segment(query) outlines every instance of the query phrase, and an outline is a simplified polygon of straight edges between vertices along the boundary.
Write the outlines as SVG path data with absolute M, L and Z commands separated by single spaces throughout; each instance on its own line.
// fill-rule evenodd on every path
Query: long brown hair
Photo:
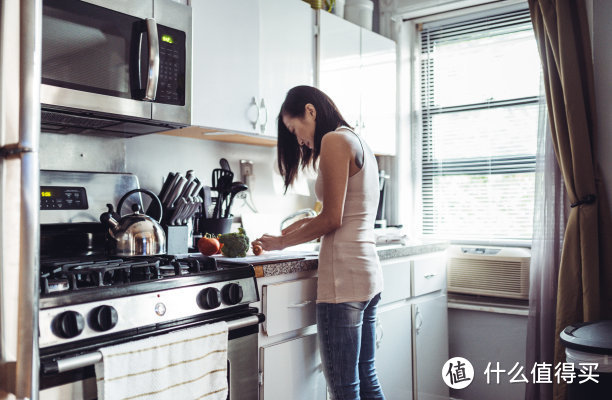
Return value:
M 309 164 L 314 167 L 320 154 L 321 141 L 324 135 L 342 126 L 350 126 L 344 119 L 333 101 L 319 89 L 309 86 L 297 86 L 289 90 L 279 112 L 278 121 L 277 159 L 279 170 L 284 179 L 285 193 L 296 178 L 299 168 L 305 169 Z M 289 131 L 283 122 L 283 116 L 294 118 L 304 118 L 307 104 L 312 104 L 316 111 L 314 142 L 312 150 L 305 146 L 300 146 L 295 135 Z

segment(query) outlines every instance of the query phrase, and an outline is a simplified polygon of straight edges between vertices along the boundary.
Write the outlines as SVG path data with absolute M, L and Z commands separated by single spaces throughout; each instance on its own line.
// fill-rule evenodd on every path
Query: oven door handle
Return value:
M 87 353 L 76 356 L 41 363 L 41 370 L 44 375 L 48 375 L 60 373 L 94 365 L 102 360 L 104 355 L 99 351 L 94 351 L 96 352 Z M 227 321 L 228 332 L 229 331 L 256 325 L 263 321 L 263 314 L 256 314 L 254 315 L 234 320 Z

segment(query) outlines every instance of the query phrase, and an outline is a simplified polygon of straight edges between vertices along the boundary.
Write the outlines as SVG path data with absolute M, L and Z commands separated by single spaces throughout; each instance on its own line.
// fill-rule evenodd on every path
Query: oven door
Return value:
M 228 400 L 258 400 L 258 339 L 259 325 L 265 318 L 263 314 L 257 313 L 254 309 L 248 315 L 227 321 L 228 327 L 228 380 L 229 391 Z M 40 400 L 62 400 L 66 399 L 83 400 L 93 400 L 97 399 L 96 379 L 94 369 L 94 364 L 102 360 L 101 352 L 93 351 L 63 358 L 41 359 Z M 173 330 L 191 327 L 211 322 L 210 321 L 185 324 L 178 324 L 172 328 L 157 331 L 153 335 L 167 333 Z M 149 334 L 142 337 L 152 336 Z
M 191 44 L 191 8 L 166 0 L 156 1 L 154 15 L 154 1 L 78 0 L 43 0 L 41 101 L 43 109 L 92 112 L 97 115 L 111 114 L 138 120 L 152 120 L 186 125 L 190 123 L 190 96 Z M 52 121 L 45 120 L 50 126 L 43 125 L 43 130 L 54 131 Z M 105 128 L 104 121 L 96 127 L 93 119 L 91 128 Z

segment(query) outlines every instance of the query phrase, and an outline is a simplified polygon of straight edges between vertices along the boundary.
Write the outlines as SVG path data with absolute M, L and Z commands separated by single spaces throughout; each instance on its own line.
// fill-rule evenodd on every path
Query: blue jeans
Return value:
M 380 296 L 380 292 L 370 300 L 362 302 L 351 302 L 334 304 L 330 303 L 317 303 L 317 323 L 319 344 L 324 373 L 332 400 L 359 400 L 372 399 L 381 400 L 385 399 L 376 374 L 375 365 L 375 337 L 376 311 Z

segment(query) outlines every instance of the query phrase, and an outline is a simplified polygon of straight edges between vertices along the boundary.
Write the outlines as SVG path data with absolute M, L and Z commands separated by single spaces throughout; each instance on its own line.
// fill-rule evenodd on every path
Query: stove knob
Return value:
M 226 304 L 231 305 L 239 304 L 243 297 L 243 292 L 242 288 L 239 284 L 235 283 L 231 283 L 226 285 L 222 288 L 223 300 Z
M 73 311 L 66 311 L 54 318 L 54 326 L 56 334 L 64 338 L 72 338 L 77 336 L 83 331 L 85 324 L 84 318 L 80 313 Z
M 103 305 L 96 308 L 91 312 L 90 317 L 90 324 L 93 329 L 97 331 L 106 331 L 111 329 L 117 324 L 118 320 L 118 314 L 115 308 L 111 306 L 107 305 Z
M 198 303 L 201 308 L 208 309 L 213 309 L 219 307 L 221 304 L 221 294 L 218 289 L 213 287 L 209 287 L 201 291 L 198 297 Z

